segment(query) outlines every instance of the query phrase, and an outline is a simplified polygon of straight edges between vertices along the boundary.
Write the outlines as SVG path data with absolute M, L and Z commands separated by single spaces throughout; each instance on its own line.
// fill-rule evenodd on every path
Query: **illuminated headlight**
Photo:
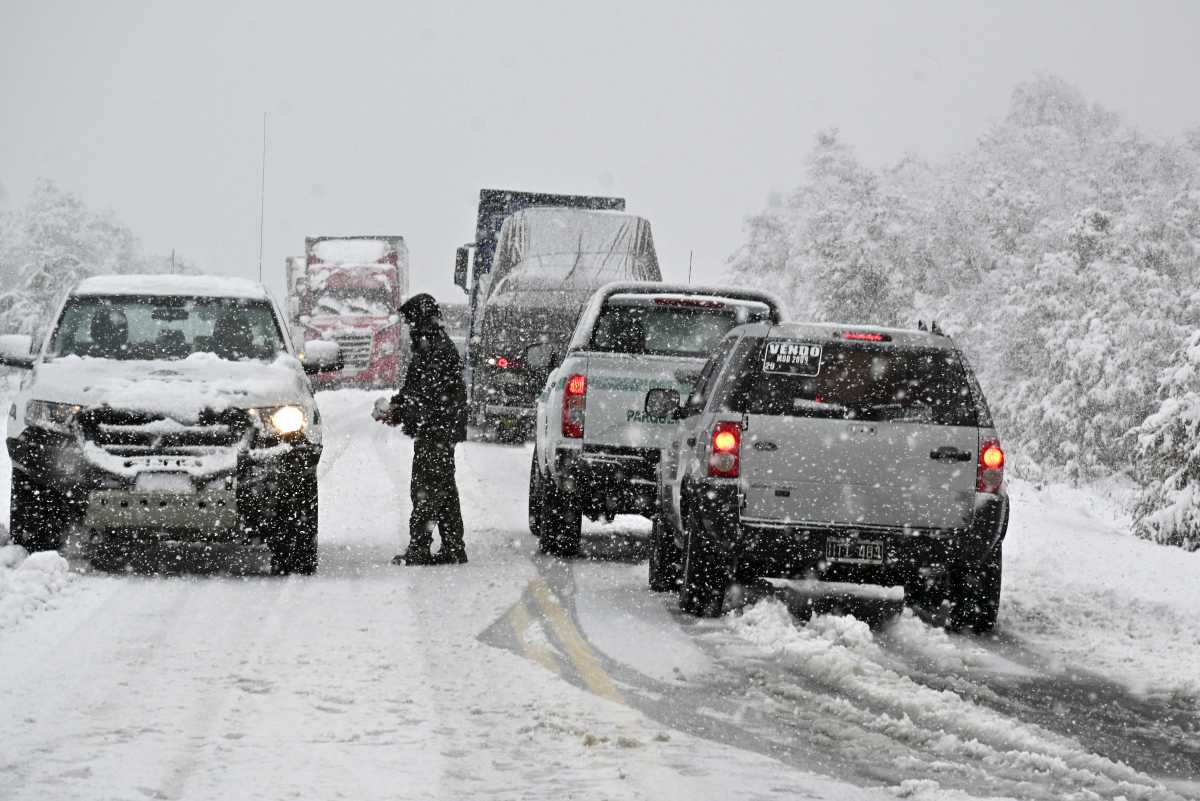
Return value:
M 301 407 L 292 405 L 283 406 L 252 410 L 251 413 L 257 416 L 271 433 L 278 435 L 284 435 L 293 434 L 304 430 L 307 425 L 307 420 L 305 412 Z
M 76 405 L 36 400 L 32 400 L 27 403 L 25 414 L 25 421 L 27 426 L 35 427 L 62 433 L 69 433 L 73 422 L 77 414 L 81 411 L 83 407 Z
M 282 406 L 272 411 L 269 418 L 271 427 L 280 434 L 289 434 L 302 431 L 306 424 L 306 417 L 302 408 L 295 406 Z

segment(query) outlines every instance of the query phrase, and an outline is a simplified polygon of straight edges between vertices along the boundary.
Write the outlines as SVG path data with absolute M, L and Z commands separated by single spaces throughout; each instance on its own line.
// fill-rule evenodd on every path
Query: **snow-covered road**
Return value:
M 790 612 L 804 606 L 806 588 L 791 587 L 753 602 L 742 614 L 700 623 L 678 615 L 670 597 L 647 592 L 636 518 L 590 529 L 586 559 L 567 562 L 539 556 L 525 526 L 528 449 L 467 442 L 458 453 L 471 562 L 467 566 L 407 569 L 390 566 L 407 514 L 409 441 L 369 420 L 371 394 L 343 391 L 320 396 L 328 434 L 322 469 L 321 573 L 316 577 L 104 576 L 46 555 L 24 560 L 14 547 L 0 552 L 0 799 L 432 798 L 723 799 L 1200 798 L 1200 558 L 1132 540 L 1091 500 L 1021 488 L 1010 539 L 1000 634 L 988 639 L 948 636 L 906 612 L 893 618 L 879 602 L 860 601 L 834 611 L 824 600 L 806 623 Z

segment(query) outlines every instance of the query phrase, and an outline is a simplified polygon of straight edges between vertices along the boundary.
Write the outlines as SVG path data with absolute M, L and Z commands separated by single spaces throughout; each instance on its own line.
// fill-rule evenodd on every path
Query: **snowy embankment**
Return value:
M 1013 503 L 1010 529 L 1005 543 L 1003 592 L 997 638 L 1045 660 L 1037 668 L 1053 672 L 1087 672 L 1120 683 L 1139 694 L 1200 699 L 1200 553 L 1143 541 L 1130 534 L 1130 521 L 1122 506 L 1128 489 L 1111 485 L 1076 488 L 1060 485 L 1038 487 L 1026 481 L 1013 481 L 1010 488 Z M 962 656 L 954 641 L 906 613 L 886 629 L 890 637 L 921 641 L 924 649 Z M 844 625 L 817 618 L 804 632 L 787 635 L 805 640 L 804 650 L 845 645 Z M 764 646 L 761 622 L 777 613 L 768 601 L 732 625 Z M 855 623 L 852 630 L 867 643 L 873 636 L 866 626 Z M 814 662 L 812 670 L 838 670 Z
M 1200 697 L 1200 560 L 1200 553 L 1141 540 L 1131 535 L 1131 521 L 1122 508 L 1128 489 L 1109 485 L 1077 489 L 1053 485 L 1040 490 L 1019 480 L 1012 485 L 1013 513 L 1006 545 L 1000 631 L 1037 651 L 1059 656 L 1062 668 L 1080 668 L 1120 682 L 1140 694 Z
M 11 479 L 11 466 L 6 447 L 0 447 L 0 629 L 6 628 L 53 603 L 55 597 L 73 581 L 67 561 L 58 554 L 51 552 L 28 555 L 24 548 L 11 544 L 8 530 L 9 490 Z M 16 388 L 15 376 L 0 376 L 0 412 L 5 413 L 5 424 L 0 430 L 7 431 L 7 411 Z

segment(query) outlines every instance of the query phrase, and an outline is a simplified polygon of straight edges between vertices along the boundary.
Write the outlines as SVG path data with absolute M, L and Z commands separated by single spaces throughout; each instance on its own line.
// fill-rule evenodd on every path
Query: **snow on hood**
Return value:
M 183 422 L 196 422 L 203 409 L 251 408 L 288 404 L 306 404 L 311 394 L 299 360 L 289 355 L 280 355 L 271 363 L 225 360 L 208 353 L 196 353 L 183 360 L 117 360 L 70 356 L 46 361 L 36 366 L 29 392 L 30 398 L 89 407 L 107 405 L 112 407 L 161 414 Z

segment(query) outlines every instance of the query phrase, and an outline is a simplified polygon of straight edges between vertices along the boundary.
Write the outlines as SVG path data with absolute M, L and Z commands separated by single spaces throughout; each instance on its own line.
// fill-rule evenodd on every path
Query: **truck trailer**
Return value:
M 458 249 L 454 281 L 467 292 L 466 376 L 473 425 L 504 439 L 524 439 L 530 435 L 535 412 L 534 402 L 551 367 L 561 358 L 584 304 L 595 289 L 611 281 L 659 281 L 661 277 L 648 220 L 624 213 L 625 199 L 484 189 L 480 192 L 475 241 Z

